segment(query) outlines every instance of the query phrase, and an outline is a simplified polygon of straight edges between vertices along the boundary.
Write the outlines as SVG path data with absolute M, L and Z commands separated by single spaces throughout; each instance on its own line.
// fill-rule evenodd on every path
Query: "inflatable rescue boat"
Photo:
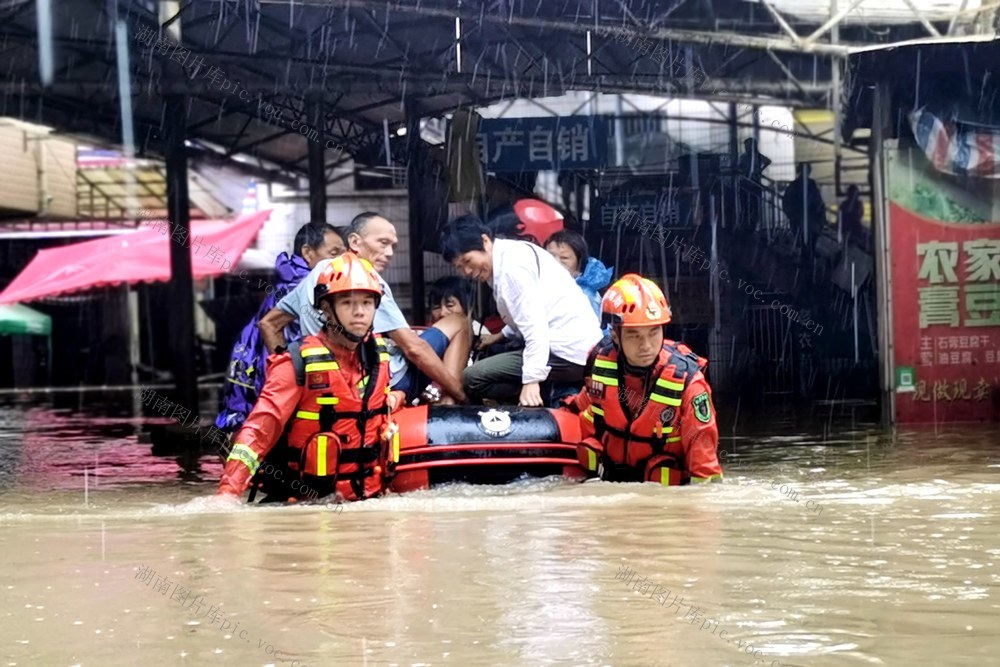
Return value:
M 579 463 L 576 444 L 581 440 L 579 417 L 564 411 L 545 408 L 451 406 L 424 405 L 400 410 L 392 416 L 399 426 L 399 445 L 398 460 L 390 489 L 397 493 L 429 488 L 447 482 L 463 482 L 477 484 L 503 484 L 525 475 L 540 477 L 558 475 L 571 479 L 583 480 L 591 474 Z

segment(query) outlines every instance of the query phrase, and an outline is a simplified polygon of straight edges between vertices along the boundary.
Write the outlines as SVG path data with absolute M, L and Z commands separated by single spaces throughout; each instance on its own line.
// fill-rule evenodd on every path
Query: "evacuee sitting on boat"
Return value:
M 430 324 L 434 324 L 449 316 L 458 316 L 466 319 L 470 322 L 471 332 L 473 339 L 481 335 L 490 333 L 483 324 L 473 319 L 469 316 L 472 297 L 473 284 L 466 280 L 456 276 L 445 276 L 431 283 L 428 290 L 428 303 L 430 315 Z
M 418 399 L 433 381 L 447 396 L 441 402 L 462 402 L 466 400 L 461 381 L 461 372 L 467 365 L 470 343 L 468 322 L 462 317 L 446 316 L 418 335 L 409 325 L 395 300 L 388 284 L 379 276 L 383 297 L 375 317 L 374 331 L 388 339 L 386 343 L 390 353 L 391 387 L 406 392 L 408 404 Z M 311 291 L 324 267 L 324 262 L 320 262 L 299 286 L 284 298 L 260 321 L 261 332 L 270 351 L 278 350 L 285 344 L 281 332 L 288 322 L 299 319 L 304 333 L 315 334 L 321 329 L 317 311 L 311 306 Z M 376 213 L 364 212 L 353 219 L 347 233 L 348 249 L 372 264 L 379 273 L 383 272 L 392 258 L 398 239 L 393 224 Z
M 708 362 L 694 353 L 686 345 L 664 338 L 664 327 L 671 320 L 671 311 L 664 295 L 655 283 L 636 274 L 626 274 L 609 288 L 602 301 L 604 319 L 612 325 L 611 336 L 603 340 L 591 354 L 584 389 L 567 403 L 568 408 L 580 414 L 584 439 L 579 448 L 580 461 L 588 470 L 595 471 L 606 481 L 646 481 L 675 485 L 722 480 L 722 470 L 717 457 L 718 434 L 710 388 L 703 374 Z
M 359 500 L 383 493 L 391 464 L 388 443 L 393 434 L 389 413 L 403 402 L 403 393 L 389 391 L 388 355 L 380 337 L 371 333 L 375 314 L 383 292 L 371 264 L 350 252 L 329 262 L 317 280 L 313 304 L 324 314 L 323 330 L 289 346 L 288 351 L 270 356 L 266 383 L 257 404 L 236 436 L 219 484 L 219 495 L 241 495 L 248 487 L 261 463 L 287 430 L 288 464 L 293 477 L 279 500 L 320 497 L 336 493 L 339 500 Z
M 589 256 L 587 243 L 583 236 L 570 230 L 563 230 L 551 235 L 544 246 L 570 273 L 587 298 L 599 319 L 601 315 L 601 296 L 599 291 L 609 285 L 613 274 L 613 268 L 606 267 L 600 259 Z
M 275 261 L 276 286 L 271 286 L 255 317 L 244 327 L 233 349 L 222 397 L 222 407 L 214 423 L 217 428 L 231 434 L 242 425 L 255 404 L 265 380 L 265 363 L 269 353 L 258 329 L 259 321 L 282 298 L 304 279 L 318 262 L 338 256 L 346 249 L 344 239 L 335 228 L 325 223 L 308 223 L 300 228 L 295 236 L 292 257 L 283 251 Z M 292 341 L 301 338 L 297 322 L 291 322 L 284 329 L 285 340 Z
M 588 353 L 602 337 L 599 321 L 584 295 L 568 273 L 549 253 L 529 242 L 493 238 L 492 231 L 473 215 L 466 215 L 450 223 L 443 232 L 441 245 L 444 259 L 452 263 L 463 276 L 491 284 L 500 314 L 506 325 L 500 333 L 482 337 L 479 342 L 486 347 L 518 332 L 525 341 L 524 350 L 507 352 L 476 362 L 463 372 L 463 384 L 470 401 L 488 399 L 503 402 L 517 401 L 521 406 L 540 406 L 544 403 L 540 384 L 546 381 L 550 385 L 569 384 L 579 387 L 582 381 Z

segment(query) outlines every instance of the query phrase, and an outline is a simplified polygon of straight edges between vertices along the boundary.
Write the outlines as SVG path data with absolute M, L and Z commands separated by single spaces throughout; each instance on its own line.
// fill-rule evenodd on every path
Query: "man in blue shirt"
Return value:
M 374 332 L 385 336 L 390 353 L 391 388 L 406 392 L 408 403 L 419 397 L 430 382 L 436 382 L 449 397 L 442 402 L 466 402 L 460 378 L 468 358 L 470 345 L 469 326 L 466 319 L 457 315 L 447 316 L 419 336 L 409 325 L 395 300 L 390 288 L 381 275 L 391 259 L 398 240 L 393 224 L 376 213 L 366 212 L 355 217 L 346 233 L 349 249 L 373 264 L 384 293 L 374 319 Z M 283 330 L 288 323 L 298 318 L 303 335 L 315 335 L 323 326 L 320 313 L 312 305 L 312 295 L 318 277 L 329 260 L 319 262 L 305 279 L 260 320 L 260 328 L 266 345 L 271 352 L 285 345 Z

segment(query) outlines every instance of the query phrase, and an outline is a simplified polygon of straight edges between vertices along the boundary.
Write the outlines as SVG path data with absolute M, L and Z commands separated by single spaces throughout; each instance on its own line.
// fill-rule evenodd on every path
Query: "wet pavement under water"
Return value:
M 649 485 L 531 480 L 500 487 L 458 485 L 345 506 L 233 507 L 211 499 L 221 465 L 207 456 L 196 471 L 182 471 L 174 459 L 153 457 L 137 436 L 153 419 L 140 417 L 134 391 L 104 394 L 0 396 L 0 665 L 27 665 L 392 665 L 984 665 L 998 662 L 1000 528 L 997 427 L 902 429 L 888 434 L 845 418 L 821 418 L 813 425 L 756 419 L 757 427 L 723 425 L 725 484 L 670 489 Z M 215 403 L 205 395 L 204 415 Z

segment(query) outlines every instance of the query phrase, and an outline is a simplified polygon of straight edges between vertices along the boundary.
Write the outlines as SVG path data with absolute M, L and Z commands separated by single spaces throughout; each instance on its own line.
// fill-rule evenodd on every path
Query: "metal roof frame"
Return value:
M 0 85 L 0 115 L 11 115 L 108 142 L 122 142 L 113 25 L 120 20 L 128 26 L 133 119 L 138 155 L 163 154 L 163 95 L 186 94 L 191 155 L 227 161 L 238 155 L 252 158 L 260 176 L 285 180 L 308 173 L 306 129 L 327 143 L 326 170 L 345 153 L 372 158 L 384 145 L 384 133 L 405 125 L 405 106 L 416 106 L 427 116 L 441 116 L 463 106 L 481 106 L 511 98 L 556 95 L 562 91 L 637 92 L 674 97 L 682 95 L 731 102 L 829 108 L 839 89 L 836 72 L 854 55 L 910 44 L 995 40 L 995 32 L 957 36 L 958 27 L 993 25 L 999 3 L 956 12 L 945 21 L 929 21 L 912 1 L 913 22 L 887 26 L 880 35 L 848 22 L 872 0 L 841 0 L 841 9 L 818 26 L 776 10 L 780 0 L 611 0 L 547 0 L 541 3 L 500 0 L 278 0 L 159 3 L 155 0 L 79 0 L 54 3 L 54 76 L 49 86 L 41 83 L 36 12 L 43 3 L 14 1 L 0 6 L 0 33 L 7 48 L 0 53 L 0 70 L 10 73 Z M 180 34 L 180 44 L 204 64 L 188 76 L 168 57 L 135 41 L 138 34 L 167 40 Z M 615 38 L 619 36 L 643 38 L 676 54 L 679 66 L 665 66 Z M 213 75 L 220 73 L 236 88 L 227 93 Z M 262 116 L 261 109 L 273 109 L 283 120 Z

